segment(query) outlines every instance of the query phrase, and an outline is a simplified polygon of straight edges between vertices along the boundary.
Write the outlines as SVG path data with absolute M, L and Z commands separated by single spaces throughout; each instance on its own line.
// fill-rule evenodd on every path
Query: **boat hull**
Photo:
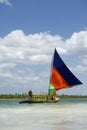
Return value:
M 55 100 L 43 100 L 39 99 L 41 100 L 30 100 L 32 101 L 27 100 L 23 100 L 19 102 L 19 104 L 26 103 L 30 103 L 28 104 L 33 103 L 54 103 L 58 102 L 59 99 Z

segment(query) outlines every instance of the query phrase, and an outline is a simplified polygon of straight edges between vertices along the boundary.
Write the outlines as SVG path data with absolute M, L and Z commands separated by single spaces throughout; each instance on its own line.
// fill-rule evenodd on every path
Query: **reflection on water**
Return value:
M 0 129 L 3 130 L 45 130 L 43 129 L 48 130 L 87 130 L 87 101 L 84 99 L 74 100 L 75 99 L 71 100 L 60 100 L 59 103 L 45 104 L 18 104 L 18 101 L 0 101 Z

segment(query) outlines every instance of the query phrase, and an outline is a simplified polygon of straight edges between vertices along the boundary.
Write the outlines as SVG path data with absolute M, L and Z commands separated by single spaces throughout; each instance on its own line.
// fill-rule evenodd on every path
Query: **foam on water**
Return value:
M 12 102 L 11 100 L 9 104 L 5 104 L 4 101 L 1 106 L 0 104 L 0 129 L 3 130 L 45 130 L 43 129 L 48 130 L 87 130 L 87 102 L 75 102 L 71 103 L 68 101 L 64 101 L 54 104 L 18 104 L 18 101 L 17 101 L 13 103 Z

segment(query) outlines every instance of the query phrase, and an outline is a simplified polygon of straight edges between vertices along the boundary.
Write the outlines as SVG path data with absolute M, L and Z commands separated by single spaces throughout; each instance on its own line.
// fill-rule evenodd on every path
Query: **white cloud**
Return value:
M 83 62 L 86 66 L 87 64 L 87 55 L 84 55 Z
M 66 42 L 66 48 L 69 54 L 70 53 L 76 53 L 83 54 L 81 55 L 87 54 L 87 31 L 81 31 L 77 33 L 75 33 L 73 34 L 70 39 L 68 39 L 64 42 Z
M 0 65 L 0 69 L 4 69 L 13 68 L 17 65 L 13 63 L 3 63 L 1 64 Z
M 86 68 L 87 62 L 87 31 L 83 31 L 76 33 L 74 33 L 71 37 L 71 38 L 64 40 L 63 39 L 60 35 L 52 35 L 48 33 L 40 33 L 25 35 L 23 31 L 21 30 L 14 30 L 3 38 L 0 38 L 0 76 L 5 82 L 6 84 L 6 81 L 9 87 L 10 85 L 10 84 L 14 86 L 19 86 L 23 85 L 28 87 L 29 86 L 37 86 L 36 89 L 38 86 L 42 86 L 45 90 L 44 86 L 48 86 L 48 82 L 50 68 L 49 67 L 47 68 L 51 62 L 52 57 L 54 49 L 57 48 L 57 49 L 60 54 L 67 55 L 71 54 L 77 59 L 79 59 L 79 63 L 77 60 L 75 64 L 76 66 L 74 69 L 75 72 L 79 72 L 83 73 L 87 72 L 87 66 Z M 82 55 L 83 58 L 77 58 Z M 73 59 L 71 59 L 71 62 L 73 62 Z M 39 71 L 37 68 L 39 68 L 40 67 Z M 71 68 L 73 68 L 72 65 Z
M 13 6 L 12 5 L 9 0 L 0 0 L 0 3 L 5 4 L 9 6 Z
M 27 35 L 26 36 L 22 30 L 17 30 L 13 31 L 9 34 L 3 38 L 0 38 L 0 55 L 1 61 L 6 61 L 7 63 L 7 59 L 10 62 L 20 63 L 27 64 L 31 63 L 35 64 L 39 63 L 49 63 L 55 47 L 56 47 L 59 53 L 64 54 L 68 54 L 72 53 L 74 54 L 85 55 L 84 59 L 84 63 L 86 63 L 87 48 L 87 31 L 82 31 L 78 33 L 74 33 L 70 39 L 67 39 L 64 41 L 61 36 L 57 35 L 53 35 L 46 33 L 40 33 Z
M 4 72 L 1 73 L 0 71 L 0 77 L 6 78 L 9 79 L 7 78 L 12 78 L 12 75 L 8 72 L 2 73 Z
M 77 65 L 74 69 L 73 67 L 73 71 L 77 72 L 78 73 L 82 73 L 80 74 L 85 73 L 87 73 L 87 66 Z
M 63 44 L 63 40 L 62 39 L 59 35 L 53 36 L 47 33 L 43 33 L 35 34 L 31 35 L 31 34 L 26 36 L 23 32 L 24 31 L 18 30 L 12 32 L 2 39 L 0 39 L 1 46 L 0 49 L 0 56 L 2 61 L 6 61 L 7 63 L 7 59 L 9 61 L 18 63 L 19 62 L 24 64 L 29 63 L 27 64 L 32 63 L 36 63 L 34 64 L 41 63 L 48 63 L 50 62 L 50 58 L 55 47 L 59 46 L 59 51 L 63 50 L 64 52 L 64 49 L 62 49 Z

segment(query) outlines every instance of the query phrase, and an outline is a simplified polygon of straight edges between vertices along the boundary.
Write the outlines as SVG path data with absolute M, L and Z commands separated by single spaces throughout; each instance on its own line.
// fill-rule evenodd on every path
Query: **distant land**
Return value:
M 0 99 L 26 99 L 27 95 L 26 93 L 20 94 L 16 94 L 18 93 L 14 94 L 0 94 Z M 59 98 L 64 99 L 71 98 L 69 99 L 76 98 L 87 98 L 87 95 L 69 95 L 61 94 L 63 95 L 58 95 Z M 43 98 L 47 97 L 47 94 L 33 94 L 33 97 L 36 98 Z

